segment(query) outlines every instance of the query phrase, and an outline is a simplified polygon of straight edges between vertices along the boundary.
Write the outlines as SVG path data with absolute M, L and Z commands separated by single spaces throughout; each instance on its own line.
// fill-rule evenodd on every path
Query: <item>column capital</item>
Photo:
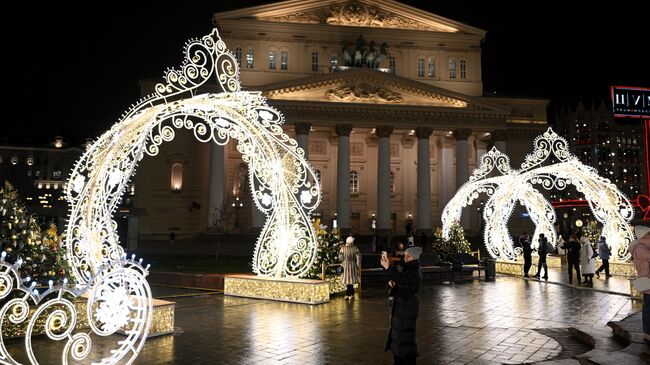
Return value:
M 458 129 L 454 130 L 454 133 L 453 133 L 456 140 L 467 140 L 470 135 L 471 137 L 472 131 L 473 130 L 466 128 L 460 128 L 462 129 Z
M 418 127 L 415 131 L 416 136 L 420 139 L 428 139 L 431 135 L 433 131 L 433 128 L 427 127 Z
M 294 124 L 296 135 L 308 135 L 310 131 L 311 127 L 311 123 L 299 122 Z
M 506 132 L 508 131 L 504 130 L 495 130 L 491 132 L 490 137 L 493 142 L 496 141 L 506 141 L 507 137 Z
M 337 136 L 349 136 L 352 130 L 352 125 L 348 124 L 337 124 L 335 128 Z
M 393 131 L 393 126 L 377 126 L 375 130 L 375 134 L 380 138 L 390 137 Z

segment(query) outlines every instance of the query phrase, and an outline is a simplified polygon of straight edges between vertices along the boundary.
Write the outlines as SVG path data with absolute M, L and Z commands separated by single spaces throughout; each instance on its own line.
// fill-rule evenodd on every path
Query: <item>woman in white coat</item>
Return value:
M 593 278 L 595 271 L 595 260 L 593 257 L 594 252 L 590 242 L 586 237 L 582 237 L 581 257 L 580 261 L 581 263 L 581 271 L 584 278 L 583 284 L 593 285 Z

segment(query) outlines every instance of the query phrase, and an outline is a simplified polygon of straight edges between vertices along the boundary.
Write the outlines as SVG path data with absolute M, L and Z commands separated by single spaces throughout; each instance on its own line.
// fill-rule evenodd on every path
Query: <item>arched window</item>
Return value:
M 280 54 L 281 60 L 281 65 L 280 69 L 283 70 L 288 70 L 288 50 L 281 50 Z
M 268 62 L 268 66 L 270 70 L 274 70 L 276 69 L 277 57 L 277 51 L 274 49 L 270 49 L 269 51 Z
M 453 58 L 449 58 L 449 62 L 448 66 L 449 72 L 449 78 L 451 79 L 455 79 L 456 77 L 456 60 Z
M 171 190 L 174 191 L 179 191 L 182 189 L 183 181 L 183 165 L 180 163 L 174 163 L 171 167 Z
M 389 56 L 389 67 L 392 73 L 395 73 L 396 61 L 395 57 L 393 56 Z
M 237 65 L 240 69 L 242 65 L 242 48 L 238 47 L 236 48 L 235 49 L 235 56 L 237 64 Z
M 467 67 L 466 60 L 462 59 L 458 62 L 460 62 L 460 79 L 467 79 Z
M 254 66 L 254 49 L 251 47 L 250 46 L 247 50 L 246 57 L 246 68 L 252 69 Z
M 319 53 L 316 51 L 312 51 L 311 58 L 312 56 L 311 68 L 312 72 L 317 72 L 319 68 Z
M 417 61 L 417 76 L 420 77 L 424 77 L 424 57 L 422 56 L 418 56 Z
M 332 53 L 331 55 L 330 62 L 330 66 L 332 70 L 336 69 L 336 68 L 338 64 L 338 57 L 337 53 Z
M 435 78 L 436 72 L 436 68 L 435 59 L 431 56 L 429 56 L 428 59 L 428 69 L 427 76 L 430 78 Z
M 359 181 L 358 172 L 355 170 L 351 170 L 350 173 L 350 193 L 354 194 L 358 194 L 359 192 Z

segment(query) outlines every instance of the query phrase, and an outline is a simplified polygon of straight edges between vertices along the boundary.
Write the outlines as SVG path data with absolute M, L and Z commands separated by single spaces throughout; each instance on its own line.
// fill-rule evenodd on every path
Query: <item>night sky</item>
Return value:
M 125 109 L 139 98 L 138 79 L 160 78 L 167 67 L 176 67 L 182 60 L 182 47 L 187 39 L 209 33 L 212 27 L 211 19 L 214 12 L 268 3 L 271 1 L 212 1 L 184 1 L 164 5 L 160 2 L 151 2 L 148 6 L 134 1 L 127 7 L 110 2 L 82 2 L 73 6 L 66 2 L 20 3 L 18 11 L 6 15 L 18 21 L 21 26 L 9 28 L 8 21 L 3 26 L 5 49 L 3 53 L 5 90 L 10 95 L 2 123 L 0 143 L 43 143 L 60 134 L 70 144 L 79 144 L 87 137 L 96 138 L 116 121 Z M 640 7 L 643 2 L 617 2 L 604 8 L 589 2 L 579 10 L 563 8 L 564 1 L 554 5 L 547 1 L 422 1 L 404 0 L 405 3 L 488 31 L 482 48 L 484 92 L 505 96 L 530 96 L 550 99 L 552 107 L 578 101 L 608 100 L 609 85 L 650 86 L 650 59 L 642 57 L 643 48 L 648 51 L 648 16 Z M 552 120 L 555 111 L 551 109 L 548 116 Z

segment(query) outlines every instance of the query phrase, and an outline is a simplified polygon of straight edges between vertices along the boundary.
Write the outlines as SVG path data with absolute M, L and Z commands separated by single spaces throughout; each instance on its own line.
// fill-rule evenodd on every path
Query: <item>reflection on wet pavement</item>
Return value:
M 349 302 L 335 297 L 330 303 L 314 306 L 213 295 L 176 298 L 176 331 L 174 335 L 149 339 L 135 364 L 387 364 L 392 362 L 391 354 L 383 351 L 388 322 L 388 311 L 384 304 L 385 289 L 381 287 L 365 288 L 356 299 Z M 535 328 L 565 328 L 575 324 L 602 327 L 610 320 L 617 320 L 636 310 L 629 297 L 523 280 L 500 275 L 495 282 L 476 281 L 464 284 L 425 286 L 421 294 L 421 308 L 417 332 L 421 364 L 458 363 L 476 362 L 485 363 L 520 363 L 554 358 L 562 349 L 556 341 L 538 332 Z M 59 362 L 61 352 L 56 352 L 57 345 L 39 338 L 33 344 L 41 358 Z M 105 339 L 93 338 L 94 350 L 103 349 Z M 11 351 L 21 344 L 13 344 Z

